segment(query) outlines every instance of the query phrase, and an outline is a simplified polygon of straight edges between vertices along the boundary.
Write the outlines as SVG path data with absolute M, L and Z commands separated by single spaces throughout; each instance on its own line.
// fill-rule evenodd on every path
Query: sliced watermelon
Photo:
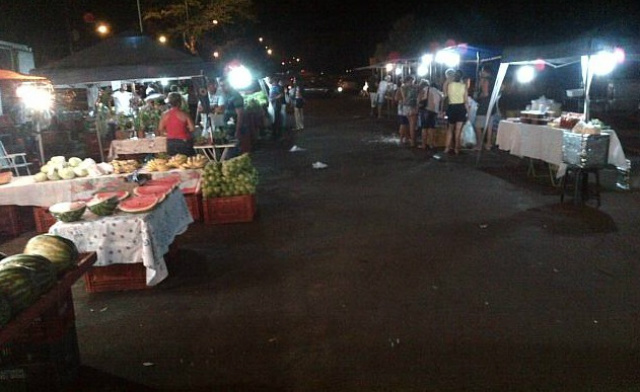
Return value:
M 143 195 L 139 196 L 134 196 L 125 200 L 121 201 L 118 206 L 121 211 L 131 213 L 140 213 L 149 211 L 155 207 L 159 203 L 159 199 L 155 196 L 151 195 Z
M 181 181 L 180 177 L 176 176 L 167 176 L 169 177 L 158 178 L 150 180 L 145 183 L 145 186 L 160 185 L 169 185 L 173 187 L 174 187 L 178 186 L 181 182 Z
M 98 192 L 93 195 L 97 199 L 109 199 L 113 197 L 116 197 L 118 201 L 124 200 L 125 199 L 129 196 L 129 192 L 122 190 L 124 191 L 103 192 Z
M 173 190 L 173 187 L 165 184 L 166 185 L 147 185 L 134 188 L 134 194 L 138 196 L 145 195 L 154 195 L 158 197 L 161 195 L 165 195 L 169 193 Z

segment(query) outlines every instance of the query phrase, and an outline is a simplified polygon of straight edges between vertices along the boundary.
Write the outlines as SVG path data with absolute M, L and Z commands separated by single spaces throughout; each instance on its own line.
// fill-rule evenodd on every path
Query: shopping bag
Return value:
M 464 125 L 462 131 L 462 144 L 464 147 L 468 147 L 475 146 L 477 141 L 476 138 L 475 130 L 473 126 L 470 121 L 467 121 Z

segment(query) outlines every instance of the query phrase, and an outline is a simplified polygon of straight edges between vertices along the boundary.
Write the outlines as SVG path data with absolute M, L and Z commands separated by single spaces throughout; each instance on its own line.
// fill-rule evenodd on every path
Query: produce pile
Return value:
M 64 156 L 53 156 L 46 164 L 41 167 L 40 172 L 34 175 L 35 182 L 53 181 L 67 179 L 72 179 L 76 177 L 96 176 L 104 174 L 99 172 L 95 161 L 89 158 L 84 160 L 76 157 L 71 158 L 67 161 Z
M 178 154 L 169 158 L 159 157 L 150 160 L 145 164 L 144 169 L 149 172 L 158 171 L 167 171 L 172 168 L 185 169 L 196 169 L 203 168 L 209 160 L 205 156 L 200 154 L 192 157 L 187 157 L 186 155 Z
M 22 253 L 10 256 L 0 253 L 0 327 L 6 325 L 11 319 L 34 303 L 44 294 L 53 288 L 57 280 L 57 277 L 76 267 L 79 254 L 76 246 L 72 241 L 60 236 L 48 234 L 44 234 L 33 237 L 29 240 Z
M 117 174 L 126 173 L 131 173 L 138 169 L 140 165 L 137 160 L 130 159 L 132 160 L 111 160 L 110 164 L 113 168 L 113 172 Z
M 205 167 L 202 179 L 202 191 L 205 198 L 223 197 L 254 194 L 258 183 L 258 173 L 251 161 L 249 154 L 243 154 L 243 155 L 227 160 L 220 162 L 211 162 Z

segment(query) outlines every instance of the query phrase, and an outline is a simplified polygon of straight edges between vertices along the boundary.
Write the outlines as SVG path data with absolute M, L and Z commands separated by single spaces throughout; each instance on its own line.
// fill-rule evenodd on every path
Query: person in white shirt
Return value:
M 383 80 L 382 79 L 378 85 L 376 95 L 378 116 L 379 120 L 382 116 L 382 108 L 384 105 L 386 100 L 386 96 L 389 91 L 391 91 L 389 87 L 390 87 L 391 76 L 387 75 Z
M 135 95 L 131 92 L 127 91 L 125 83 L 122 83 L 119 90 L 113 92 L 111 96 L 113 101 L 114 106 L 115 114 L 122 114 L 128 116 L 133 115 L 132 108 L 132 101 Z

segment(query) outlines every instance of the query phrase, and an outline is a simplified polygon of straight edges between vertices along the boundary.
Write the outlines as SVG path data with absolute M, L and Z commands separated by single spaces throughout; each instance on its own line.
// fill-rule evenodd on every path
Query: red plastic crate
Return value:
M 203 217 L 202 208 L 203 210 L 202 201 L 202 193 L 197 193 L 189 192 L 185 193 L 183 192 L 186 203 L 189 210 L 195 222 L 196 221 L 202 221 Z
M 87 272 L 84 276 L 85 286 L 86 291 L 92 293 L 98 292 L 136 290 L 147 289 L 146 278 L 146 269 L 142 263 L 134 263 L 130 264 L 115 264 L 107 266 L 98 267 L 94 267 Z
M 49 213 L 48 208 L 38 207 L 33 207 L 33 212 L 35 223 L 36 228 L 36 232 L 41 233 L 47 233 L 50 227 L 58 221 Z
M 203 199 L 204 222 L 208 224 L 219 224 L 232 223 L 249 222 L 253 221 L 256 211 L 256 200 L 255 195 L 243 195 L 239 196 L 225 197 Z
M 32 229 L 33 227 L 33 221 L 31 207 L 27 207 L 12 205 L 8 205 L 6 206 L 0 206 L 0 215 L 2 218 L 0 221 L 0 232 L 14 237 Z

